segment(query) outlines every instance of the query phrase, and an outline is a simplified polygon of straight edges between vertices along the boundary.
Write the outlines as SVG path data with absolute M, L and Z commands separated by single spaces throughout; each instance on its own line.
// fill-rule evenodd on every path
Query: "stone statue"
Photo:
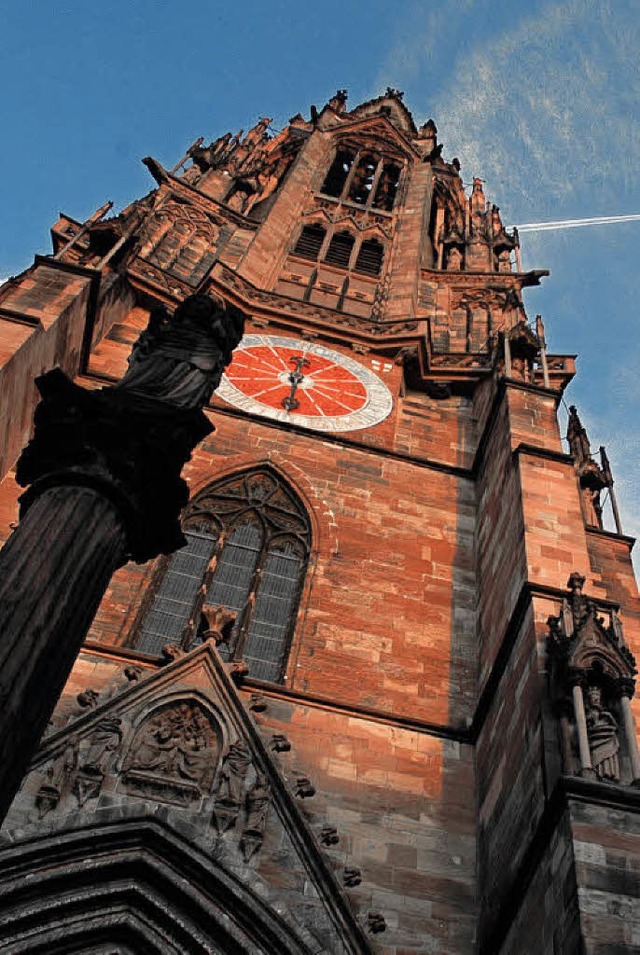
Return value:
M 232 350 L 241 341 L 244 325 L 244 314 L 234 306 L 226 304 L 224 309 L 206 294 L 188 296 L 176 309 L 171 318 L 163 307 L 151 312 L 148 326 L 139 337 L 133 348 L 127 373 L 113 391 L 134 393 L 153 399 L 160 400 L 180 409 L 197 409 L 205 404 L 219 383 L 224 369 L 230 363 Z
M 263 842 L 266 820 L 270 804 L 270 788 L 265 778 L 261 773 L 257 773 L 255 782 L 247 793 L 245 805 L 246 817 L 246 824 L 240 840 L 240 847 L 246 863 L 259 850 Z
M 252 758 L 244 742 L 240 741 L 231 744 L 222 764 L 218 794 L 218 800 L 239 807 L 242 803 L 245 777 Z
M 220 833 L 224 833 L 235 825 L 243 803 L 245 787 L 245 778 L 251 762 L 251 756 L 245 743 L 240 740 L 230 745 L 221 767 L 217 794 L 215 800 L 213 817 L 217 828 Z M 249 833 L 247 837 L 249 842 L 257 843 L 255 848 L 250 847 L 248 842 L 243 851 L 247 860 L 256 851 L 261 841 L 261 836 Z
M 106 772 L 111 756 L 118 748 L 122 739 L 121 721 L 119 717 L 113 716 L 107 716 L 100 720 L 97 724 L 89 739 L 89 745 L 79 767 L 84 771 L 102 775 Z
M 246 830 L 254 831 L 259 833 L 263 833 L 270 802 L 270 788 L 265 778 L 262 774 L 258 773 L 254 784 L 246 795 Z
M 77 765 L 78 755 L 78 743 L 77 739 L 71 739 L 66 745 L 47 770 L 48 784 L 57 791 L 58 795 L 63 791 Z
M 588 526 L 602 528 L 603 524 L 602 518 L 603 510 L 600 495 L 600 488 L 587 485 L 581 488 L 582 500 L 583 500 L 585 521 Z
M 449 251 L 447 257 L 447 262 L 446 264 L 447 270 L 460 271 L 462 268 L 462 255 L 460 250 L 456 246 L 452 246 Z
M 510 253 L 508 249 L 503 249 L 498 255 L 498 272 L 511 272 L 511 257 Z
M 592 765 L 599 779 L 607 781 L 619 781 L 620 776 L 619 767 L 619 751 L 618 726 L 615 717 L 603 706 L 601 689 L 595 685 L 588 688 L 586 722 Z

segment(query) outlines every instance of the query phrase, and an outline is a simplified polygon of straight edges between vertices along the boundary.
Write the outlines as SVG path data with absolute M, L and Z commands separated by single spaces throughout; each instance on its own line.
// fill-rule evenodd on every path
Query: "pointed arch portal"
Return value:
M 136 818 L 49 835 L 22 844 L 18 854 L 15 845 L 0 852 L 0 903 L 3 915 L 0 925 L 0 949 L 17 953 L 86 953 L 141 952 L 158 955 L 242 955 L 246 952 L 289 955 L 309 955 L 310 949 L 278 915 L 242 883 L 157 820 Z

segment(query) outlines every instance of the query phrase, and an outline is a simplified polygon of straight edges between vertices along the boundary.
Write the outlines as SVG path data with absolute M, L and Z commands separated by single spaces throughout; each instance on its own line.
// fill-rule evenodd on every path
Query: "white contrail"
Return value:
M 628 215 L 608 216 L 533 223 L 528 223 L 515 226 L 520 233 L 526 232 L 543 231 L 583 227 L 587 226 L 609 224 L 633 221 L 640 221 L 640 214 L 632 214 Z

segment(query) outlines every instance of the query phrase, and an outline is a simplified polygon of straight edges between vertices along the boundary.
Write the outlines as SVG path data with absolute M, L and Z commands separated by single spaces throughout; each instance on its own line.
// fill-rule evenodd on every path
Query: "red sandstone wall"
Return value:
M 525 885 L 514 886 L 517 906 L 512 913 L 515 917 L 505 940 L 499 950 L 501 955 L 566 955 L 582 952 L 581 941 L 581 929 L 572 835 L 567 811 L 552 832 L 548 845 L 542 846 L 536 869 L 530 882 Z M 486 950 L 494 952 L 495 948 Z
M 39 263 L 21 281 L 19 285 L 5 287 L 0 304 L 0 337 L 1 343 L 0 392 L 2 396 L 2 407 L 0 419 L 0 475 L 4 475 L 14 463 L 30 435 L 37 394 L 34 377 L 57 365 L 70 375 L 77 374 L 90 286 L 90 277 L 75 275 L 56 267 Z
M 630 807 L 599 806 L 575 800 L 571 805 L 571 818 L 582 929 L 585 955 L 607 955 L 640 951 L 640 827 L 638 821 L 638 806 Z
M 220 474 L 268 461 L 290 479 L 308 505 L 315 525 L 313 569 L 300 609 L 286 683 L 292 688 L 433 723 L 465 727 L 473 714 L 475 695 L 475 581 L 473 551 L 474 509 L 472 482 L 424 467 L 418 474 L 410 463 L 352 448 L 345 448 L 302 435 L 227 416 L 214 416 L 217 431 L 201 445 L 184 472 L 194 493 Z M 90 635 L 105 642 L 126 642 L 134 612 L 130 603 L 141 600 L 145 569 L 132 566 L 116 573 Z
M 389 928 L 377 941 L 376 951 L 409 955 L 414 952 L 467 953 L 473 950 L 475 858 L 473 775 L 473 748 L 417 732 L 321 708 L 269 698 L 267 711 L 258 718 L 265 732 L 283 732 L 293 745 L 286 765 L 303 769 L 311 777 L 318 794 L 303 805 L 314 828 L 327 824 L 337 827 L 341 841 L 328 852 L 335 866 L 355 865 L 362 869 L 362 884 L 347 894 L 359 910 L 383 911 Z
M 536 643 L 531 611 L 528 610 L 510 646 L 510 654 L 478 739 L 476 753 L 479 816 L 478 847 L 479 882 L 481 887 L 483 910 L 479 934 L 483 938 L 491 932 L 514 885 L 518 884 L 521 865 L 544 809 L 545 785 L 543 770 L 543 744 L 541 709 L 541 687 Z
M 498 406 L 496 414 L 487 424 L 488 434 L 477 483 L 477 506 L 476 547 L 478 574 L 479 640 L 480 648 L 480 688 L 484 686 L 490 675 L 523 584 L 526 579 L 526 558 L 519 483 L 512 459 L 507 402 L 503 399 Z

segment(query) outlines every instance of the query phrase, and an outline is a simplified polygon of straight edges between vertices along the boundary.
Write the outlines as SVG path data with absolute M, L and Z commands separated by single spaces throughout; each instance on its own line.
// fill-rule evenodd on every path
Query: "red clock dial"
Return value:
M 250 398 L 276 409 L 283 409 L 303 415 L 338 416 L 357 411 L 364 407 L 367 400 L 367 391 L 363 383 L 347 368 L 331 359 L 296 348 L 268 345 L 257 345 L 236 352 L 232 363 L 226 372 L 228 381 Z
M 248 334 L 237 348 L 216 395 L 239 409 L 283 422 L 325 431 L 346 431 L 374 426 L 388 416 L 393 405 L 391 393 L 374 372 L 348 356 L 318 344 L 277 336 Z

